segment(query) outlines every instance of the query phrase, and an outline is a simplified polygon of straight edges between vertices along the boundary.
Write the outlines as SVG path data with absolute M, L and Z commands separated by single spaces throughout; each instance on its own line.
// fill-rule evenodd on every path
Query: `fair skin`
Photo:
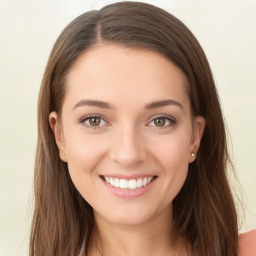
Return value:
M 100 45 L 84 52 L 69 72 L 67 82 L 67 90 L 62 108 L 61 120 L 56 112 L 52 112 L 49 118 L 51 126 L 54 132 L 61 159 L 67 163 L 72 181 L 81 194 L 94 210 L 94 218 L 98 229 L 93 231 L 88 250 L 88 256 L 97 255 L 98 246 L 103 256 L 118 255 L 176 255 L 178 248 L 169 242 L 172 235 L 172 202 L 184 184 L 188 170 L 188 165 L 194 161 L 199 147 L 205 124 L 205 119 L 199 116 L 192 117 L 189 98 L 186 89 L 189 85 L 184 73 L 169 60 L 155 52 L 128 48 L 112 45 Z

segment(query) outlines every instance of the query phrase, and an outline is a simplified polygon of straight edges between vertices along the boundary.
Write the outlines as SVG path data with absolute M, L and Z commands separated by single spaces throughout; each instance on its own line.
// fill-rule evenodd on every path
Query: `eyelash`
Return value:
M 171 126 L 175 126 L 177 122 L 176 122 L 175 118 L 168 116 L 164 115 L 160 115 L 156 117 L 151 120 L 150 123 L 154 122 L 156 119 L 160 119 L 164 118 L 166 123 L 166 119 L 169 123 L 169 124 L 162 127 L 153 126 L 159 129 L 162 129 L 167 128 Z
M 84 124 L 87 128 L 92 129 L 99 129 L 103 126 L 93 126 L 89 124 L 86 124 L 86 120 L 87 121 L 94 118 L 96 119 L 100 118 L 101 122 L 102 120 L 106 123 L 107 123 L 104 118 L 100 115 L 95 114 L 91 114 L 86 116 L 80 120 L 80 123 Z M 161 119 L 163 118 L 169 122 L 169 124 L 162 127 L 153 126 L 159 129 L 163 129 L 171 126 L 175 126 L 177 122 L 176 121 L 173 117 L 168 116 L 164 115 L 160 115 L 152 119 L 149 123 L 149 124 L 153 122 L 157 119 Z M 109 126 L 109 125 L 110 124 L 106 125 Z
M 89 115 L 88 115 L 84 117 L 80 120 L 80 123 L 84 124 L 87 128 L 92 129 L 98 129 L 102 127 L 103 126 L 94 126 L 84 123 L 87 121 L 94 118 L 97 119 L 95 118 L 100 118 L 101 120 L 102 122 L 102 120 L 106 123 L 107 123 L 101 115 L 93 114 Z M 108 124 L 107 126 L 109 126 Z

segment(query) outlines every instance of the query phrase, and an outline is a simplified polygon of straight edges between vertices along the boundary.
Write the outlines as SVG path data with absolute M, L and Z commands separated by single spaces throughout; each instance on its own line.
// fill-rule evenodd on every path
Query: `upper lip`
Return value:
M 99 176 L 104 177 L 109 177 L 121 179 L 131 180 L 132 179 L 136 179 L 148 177 L 154 177 L 157 175 L 149 174 L 135 174 L 131 175 L 119 174 L 103 174 Z

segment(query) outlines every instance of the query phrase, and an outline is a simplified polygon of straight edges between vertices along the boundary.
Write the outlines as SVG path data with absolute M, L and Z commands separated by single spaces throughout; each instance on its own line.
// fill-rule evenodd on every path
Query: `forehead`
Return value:
M 188 82 L 184 73 L 173 63 L 167 58 L 156 52 L 122 47 L 114 45 L 100 45 L 85 52 L 80 56 L 69 72 L 67 78 L 67 83 L 66 101 L 69 103 L 77 101 L 83 98 L 88 99 L 94 99 L 116 103 L 120 103 L 130 105 L 135 103 L 139 105 L 140 103 L 145 104 L 151 101 L 161 100 L 170 98 L 181 101 L 185 104 L 188 99 L 187 90 Z

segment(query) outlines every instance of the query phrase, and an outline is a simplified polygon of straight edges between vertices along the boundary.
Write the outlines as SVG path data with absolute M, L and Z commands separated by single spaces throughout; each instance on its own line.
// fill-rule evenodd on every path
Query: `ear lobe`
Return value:
M 64 139 L 63 132 L 58 120 L 58 114 L 54 111 L 55 112 L 51 112 L 49 116 L 49 122 L 54 134 L 56 143 L 59 150 L 59 155 L 62 161 L 67 162 L 66 153 L 66 149 Z
M 194 119 L 193 125 L 193 129 L 192 133 L 190 150 L 189 161 L 189 163 L 192 163 L 195 159 L 200 145 L 201 139 L 202 139 L 206 123 L 206 121 L 204 117 L 200 116 L 196 116 Z

